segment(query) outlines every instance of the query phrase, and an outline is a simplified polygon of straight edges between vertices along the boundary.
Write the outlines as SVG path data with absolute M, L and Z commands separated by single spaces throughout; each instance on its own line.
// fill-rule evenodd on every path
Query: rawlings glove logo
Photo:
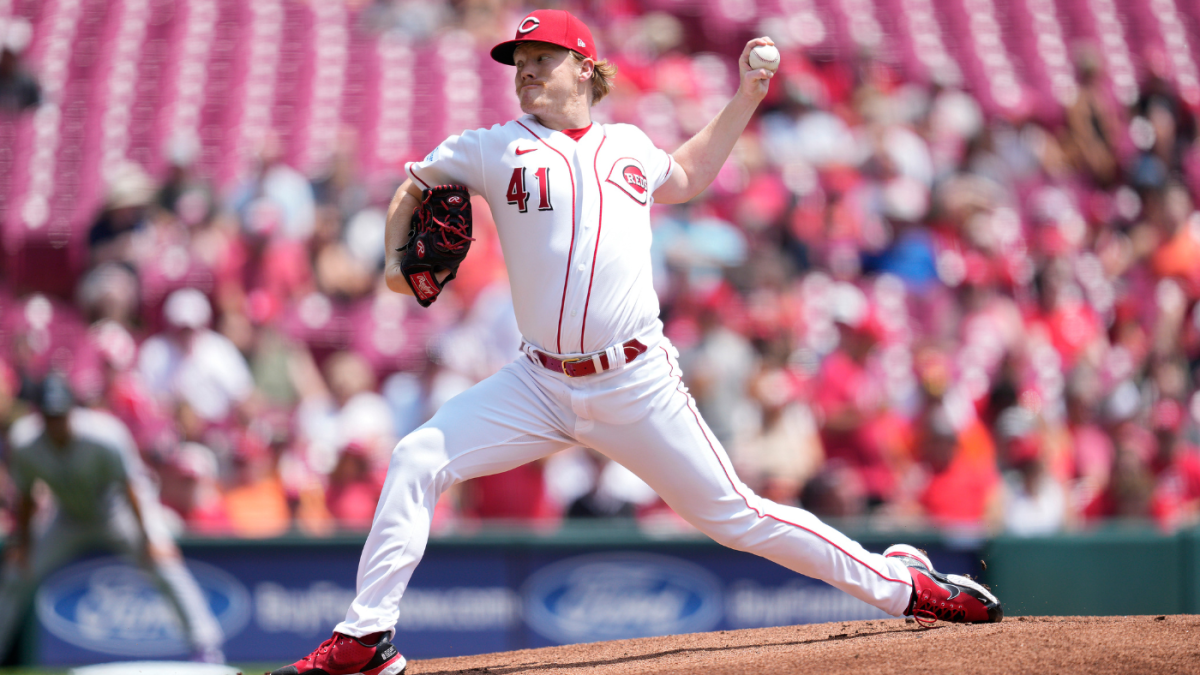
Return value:
M 425 256 L 425 250 L 426 252 L 424 241 L 418 240 L 416 244 L 415 250 L 417 257 L 423 259 Z
M 421 272 L 410 277 L 413 283 L 413 289 L 421 300 L 428 300 L 437 296 L 439 292 L 430 272 Z

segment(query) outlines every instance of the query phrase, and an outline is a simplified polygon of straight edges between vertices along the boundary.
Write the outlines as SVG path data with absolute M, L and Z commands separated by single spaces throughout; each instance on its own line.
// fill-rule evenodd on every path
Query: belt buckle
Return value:
M 567 368 L 566 367 L 568 363 L 577 363 L 586 360 L 590 360 L 591 356 L 587 356 L 583 357 L 577 357 L 566 359 L 560 359 L 560 369 L 562 373 L 569 378 L 577 377 L 567 372 Z

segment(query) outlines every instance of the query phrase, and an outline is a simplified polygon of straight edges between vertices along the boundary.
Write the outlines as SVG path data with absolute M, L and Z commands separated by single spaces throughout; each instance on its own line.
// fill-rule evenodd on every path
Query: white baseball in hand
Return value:
M 777 70 L 780 62 L 780 55 L 778 49 L 771 45 L 758 45 L 751 50 L 748 57 L 749 65 L 751 69 L 765 69 L 773 72 Z

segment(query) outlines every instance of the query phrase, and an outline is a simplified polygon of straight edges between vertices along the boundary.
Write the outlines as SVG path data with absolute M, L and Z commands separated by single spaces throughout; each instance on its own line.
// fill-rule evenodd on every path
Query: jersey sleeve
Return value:
M 674 161 L 670 154 L 659 148 L 650 144 L 646 168 L 649 174 L 648 180 L 651 194 L 659 188 L 670 176 L 674 169 Z
M 460 135 L 450 136 L 438 146 L 423 160 L 406 164 L 406 172 L 417 187 L 423 190 L 445 184 L 463 184 L 473 193 L 486 195 L 484 191 L 485 184 L 483 171 L 481 130 L 469 130 Z
M 670 154 L 654 145 L 653 141 L 640 129 L 631 125 L 623 125 L 631 135 L 630 140 L 639 147 L 637 158 L 643 162 L 650 193 L 653 194 L 669 177 L 674 170 L 675 164 Z

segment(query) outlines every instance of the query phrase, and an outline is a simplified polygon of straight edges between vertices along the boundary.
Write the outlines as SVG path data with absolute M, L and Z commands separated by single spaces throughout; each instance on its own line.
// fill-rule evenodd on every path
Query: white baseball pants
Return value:
M 872 553 L 802 509 L 777 504 L 755 495 L 736 477 L 727 454 L 703 422 L 682 380 L 676 350 L 663 336 L 641 339 L 651 348 L 625 367 L 575 379 L 551 371 L 524 356 L 445 404 L 430 421 L 400 441 L 393 452 L 384 487 L 358 567 L 357 596 L 336 631 L 355 636 L 394 629 L 401 597 L 425 550 L 435 503 L 444 491 L 459 481 L 505 471 L 577 444 L 592 448 L 630 469 L 650 486 L 683 518 L 722 545 L 762 556 L 797 572 L 826 582 L 896 617 L 909 605 L 912 578 L 900 562 Z

